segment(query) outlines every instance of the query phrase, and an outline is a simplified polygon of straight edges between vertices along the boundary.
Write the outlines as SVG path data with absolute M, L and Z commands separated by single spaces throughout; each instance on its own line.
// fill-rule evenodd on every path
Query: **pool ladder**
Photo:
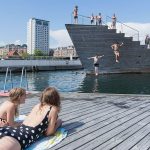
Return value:
M 10 67 L 7 67 L 6 72 L 5 78 L 3 91 L 5 92 L 6 91 L 6 87 L 8 76 L 9 74 L 9 78 L 11 83 L 11 90 L 13 88 L 13 84 L 12 75 L 12 71 Z M 25 78 L 26 82 L 26 90 L 28 90 L 28 86 L 27 75 L 27 71 L 25 67 L 22 67 L 21 75 L 20 80 L 20 87 L 22 87 L 23 77 Z

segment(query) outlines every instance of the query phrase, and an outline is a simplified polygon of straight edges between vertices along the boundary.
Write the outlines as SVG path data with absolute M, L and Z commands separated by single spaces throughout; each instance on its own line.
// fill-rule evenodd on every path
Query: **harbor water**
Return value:
M 96 93 L 94 92 L 102 93 L 106 93 L 127 94 L 150 94 L 150 74 L 116 74 L 98 75 L 100 76 L 96 77 L 93 75 L 86 75 L 86 74 L 83 69 L 78 71 L 55 71 L 33 72 L 27 72 L 27 83 L 24 77 L 23 80 L 22 87 L 26 88 L 28 82 L 28 90 L 35 91 L 41 91 L 46 87 L 51 86 L 55 87 L 61 92 L 65 92 Z M 13 87 L 20 87 L 21 73 L 12 73 L 12 79 Z M 5 75 L 6 74 L 2 73 L 0 75 L 0 90 L 4 90 L 4 85 Z M 12 85 L 10 80 L 8 76 L 8 78 L 6 86 L 6 90 L 10 90 Z

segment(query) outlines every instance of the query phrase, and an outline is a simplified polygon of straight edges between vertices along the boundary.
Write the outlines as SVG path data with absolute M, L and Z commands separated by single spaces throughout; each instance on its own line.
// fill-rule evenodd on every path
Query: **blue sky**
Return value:
M 119 21 L 123 22 L 143 24 L 150 23 L 150 0 L 123 0 L 125 1 L 117 0 L 1 0 L 0 3 L 1 8 L 0 9 L 0 19 L 1 17 L 0 26 L 0 46 L 9 43 L 13 43 L 17 42 L 22 44 L 26 43 L 27 23 L 28 20 L 33 17 L 41 19 L 49 20 L 50 22 L 51 38 L 50 42 L 51 47 L 59 46 L 67 44 L 70 42 L 67 36 L 65 29 L 65 23 L 71 23 L 71 13 L 75 5 L 78 5 L 79 9 L 79 14 L 89 16 L 93 13 L 95 15 L 101 12 L 103 17 L 104 22 L 106 20 L 106 16 L 112 16 L 113 13 L 115 13 Z M 66 37 L 66 41 L 63 41 L 64 37 Z M 146 28 L 150 29 L 149 26 Z

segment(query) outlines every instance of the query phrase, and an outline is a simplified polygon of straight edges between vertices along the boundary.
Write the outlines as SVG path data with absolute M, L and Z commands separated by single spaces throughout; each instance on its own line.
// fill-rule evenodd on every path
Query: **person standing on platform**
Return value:
M 112 22 L 111 27 L 112 29 L 116 29 L 116 23 L 117 17 L 116 19 L 115 13 L 112 17 Z
M 91 26 L 94 22 L 94 17 L 93 12 L 90 18 L 91 22 Z
M 73 13 L 74 17 L 74 24 L 78 24 L 78 6 L 75 6 Z
M 113 44 L 112 43 L 111 47 L 114 51 L 115 56 L 117 64 L 118 62 L 119 64 L 119 59 L 120 55 L 119 48 L 123 45 L 123 41 L 120 45 L 119 42 L 117 42 Z
M 99 24 L 98 20 L 98 16 L 95 16 L 95 25 L 98 25 Z
M 99 56 L 97 53 L 97 55 L 93 57 L 89 57 L 88 59 L 93 59 L 94 60 L 95 74 L 97 77 L 99 73 L 99 59 L 103 57 L 105 55 Z
M 100 12 L 98 16 L 97 15 L 98 19 L 98 24 L 101 25 L 102 25 L 102 17 Z

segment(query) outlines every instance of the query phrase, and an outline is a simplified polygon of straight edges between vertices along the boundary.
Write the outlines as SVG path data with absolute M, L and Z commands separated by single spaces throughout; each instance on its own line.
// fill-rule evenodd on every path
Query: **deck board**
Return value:
M 96 94 L 84 93 L 61 93 L 62 102 L 62 106 L 60 114 L 60 118 L 64 121 L 63 126 L 68 132 L 68 137 L 60 143 L 52 148 L 51 150 L 61 149 L 59 150 L 71 150 L 75 149 L 82 150 L 89 150 L 93 149 L 98 150 L 107 150 L 111 149 L 118 150 L 145 150 L 150 148 L 150 95 L 143 95 L 113 94 L 102 94 L 94 93 Z M 26 103 L 20 107 L 20 114 L 26 114 L 30 112 L 33 106 L 39 102 L 39 94 L 32 94 L 28 95 Z M 0 103 L 9 98 L 7 97 L 0 97 Z

